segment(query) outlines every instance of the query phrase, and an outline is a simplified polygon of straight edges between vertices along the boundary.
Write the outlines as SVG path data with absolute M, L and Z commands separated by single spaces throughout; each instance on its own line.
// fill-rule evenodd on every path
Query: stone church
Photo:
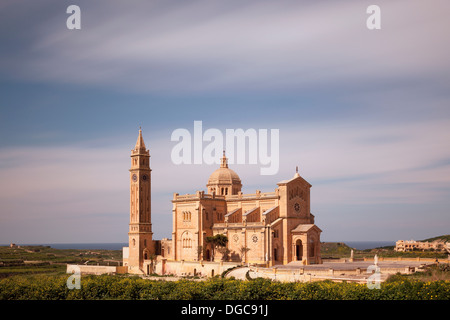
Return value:
M 175 192 L 172 201 L 173 226 L 172 239 L 153 240 L 151 218 L 151 181 L 150 154 L 145 146 L 141 129 L 135 147 L 131 152 L 130 185 L 130 204 L 129 247 L 124 248 L 124 265 L 128 267 L 128 273 L 149 273 L 149 266 L 157 260 L 165 262 L 183 262 L 187 261 L 201 263 L 212 260 L 214 253 L 214 261 L 230 261 L 269 266 L 299 261 L 303 264 L 321 264 L 320 245 L 321 230 L 314 224 L 314 216 L 310 211 L 310 191 L 311 185 L 296 172 L 292 178 L 278 182 L 274 192 L 262 192 L 258 190 L 252 194 L 242 194 L 242 181 L 236 172 L 229 168 L 225 152 L 221 159 L 220 167 L 211 174 L 206 185 L 206 191 L 198 191 L 193 194 L 180 195 Z M 215 250 L 207 239 L 218 234 L 223 234 L 228 238 L 227 246 L 220 250 Z

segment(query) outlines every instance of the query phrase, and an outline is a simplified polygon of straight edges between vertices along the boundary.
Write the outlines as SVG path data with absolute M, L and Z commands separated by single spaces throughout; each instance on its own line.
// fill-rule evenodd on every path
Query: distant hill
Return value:
M 426 241 L 430 242 L 440 240 L 442 240 L 446 242 L 450 242 L 450 235 L 443 235 L 435 237 L 422 240 L 418 240 L 422 242 L 428 242 Z
M 341 257 L 345 257 L 349 256 L 352 249 L 344 243 L 342 242 L 322 242 L 321 245 L 321 254 L 323 258 L 328 257 L 334 257 L 336 258 Z

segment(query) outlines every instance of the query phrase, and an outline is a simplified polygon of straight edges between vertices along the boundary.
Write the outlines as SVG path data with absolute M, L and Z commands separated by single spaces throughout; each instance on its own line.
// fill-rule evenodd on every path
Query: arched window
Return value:
M 190 221 L 191 221 L 192 217 L 192 213 L 189 211 L 184 211 L 182 212 L 183 216 L 183 221 L 187 222 Z
M 192 248 L 193 239 L 192 241 L 191 237 L 191 234 L 190 234 L 187 232 L 182 235 L 182 247 L 185 248 Z

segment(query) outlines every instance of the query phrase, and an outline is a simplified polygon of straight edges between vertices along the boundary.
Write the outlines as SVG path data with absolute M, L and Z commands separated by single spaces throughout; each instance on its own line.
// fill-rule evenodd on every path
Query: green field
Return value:
M 67 264 L 98 264 L 105 265 L 109 263 L 112 265 L 117 265 L 117 261 L 121 261 L 123 253 L 119 250 L 91 250 L 69 249 L 56 249 L 46 246 L 26 246 L 18 248 L 12 248 L 4 246 L 0 246 L 0 278 L 21 274 L 61 274 L 65 273 Z
M 336 283 L 329 281 L 323 281 L 308 283 L 282 283 L 260 278 L 254 280 L 246 281 L 217 277 L 201 281 L 197 281 L 185 279 L 176 281 L 151 280 L 129 275 L 97 276 L 81 276 L 81 289 L 68 289 L 66 284 L 69 276 L 66 272 L 66 263 L 113 265 L 121 260 L 121 250 L 64 250 L 41 246 L 28 246 L 19 248 L 0 247 L 0 300 L 85 300 L 123 299 L 130 300 L 140 299 L 199 300 L 220 300 L 224 299 L 239 300 L 269 300 L 273 299 L 292 300 L 426 300 L 450 300 L 450 267 L 445 264 L 431 267 L 421 272 L 409 275 L 394 275 L 382 284 L 380 289 L 369 289 L 365 284 L 347 283 Z M 322 247 L 322 256 L 335 258 L 349 257 L 351 248 L 342 243 L 325 243 Z M 380 256 L 395 254 L 391 248 L 379 248 L 370 250 L 354 251 L 354 257 L 373 257 L 374 251 Z M 426 251 L 402 254 L 425 255 Z
M 122 250 L 116 250 L 56 249 L 47 246 L 27 246 L 11 248 L 6 246 L 0 246 L 0 278 L 23 274 L 65 274 L 67 264 L 117 265 L 122 259 Z M 364 250 L 354 250 L 354 258 L 372 258 L 376 254 L 380 257 L 434 258 L 443 259 L 447 258 L 447 253 L 413 251 L 415 252 L 395 252 L 392 247 L 379 248 Z M 349 258 L 351 253 L 352 248 L 341 242 L 325 242 L 321 244 L 321 252 L 322 258 L 327 259 Z M 441 238 L 446 236 L 442 236 L 433 239 Z

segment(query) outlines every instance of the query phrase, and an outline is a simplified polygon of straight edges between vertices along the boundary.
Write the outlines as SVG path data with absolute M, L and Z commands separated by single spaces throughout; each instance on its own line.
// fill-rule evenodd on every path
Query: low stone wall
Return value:
M 386 261 L 417 261 L 431 263 L 437 262 L 436 261 L 436 258 L 424 258 L 418 257 L 414 258 L 400 257 L 379 257 L 378 260 L 379 262 Z M 446 259 L 437 259 L 439 263 L 449 263 L 450 259 L 448 258 Z M 374 259 L 372 258 L 364 258 L 364 261 L 374 261 Z
M 163 275 L 190 276 L 209 277 L 220 275 L 225 271 L 239 265 L 239 263 L 227 262 L 185 261 L 170 261 L 163 259 L 157 262 L 154 270 L 156 274 Z M 126 274 L 124 273 L 145 274 L 144 271 L 138 268 L 136 270 L 131 269 L 127 266 L 114 266 L 74 265 L 68 264 L 67 267 L 66 272 L 70 274 L 78 272 L 83 275 L 92 274 L 92 275 L 111 274 Z
M 287 268 L 262 268 L 252 267 L 249 274 L 251 278 L 261 277 L 284 282 L 290 282 L 295 281 L 306 282 L 322 280 L 342 281 L 361 282 L 366 282 L 368 277 L 370 277 L 375 271 L 375 266 L 369 266 L 353 267 L 344 268 L 336 263 L 337 267 L 321 268 L 314 269 L 308 268 L 289 269 Z M 414 273 L 419 266 L 408 266 L 404 265 L 394 266 L 391 265 L 387 266 L 378 266 L 377 270 L 383 282 L 389 275 L 398 273 L 407 274 Z
M 162 275 L 192 276 L 206 277 L 210 277 L 218 275 L 220 276 L 223 272 L 231 268 L 235 267 L 239 265 L 239 263 L 229 262 L 189 261 L 177 261 L 163 260 L 156 265 L 156 273 Z
M 67 273 L 71 273 L 78 272 L 78 269 L 81 274 L 90 274 L 94 275 L 109 274 L 122 274 L 127 273 L 128 269 L 126 266 L 103 266 L 81 265 L 72 265 L 68 264 L 66 270 Z
M 361 283 L 367 283 L 367 278 L 372 275 L 364 270 L 359 271 L 351 270 L 335 270 L 331 269 L 327 270 L 309 270 L 303 273 L 298 270 L 283 270 L 261 269 L 257 269 L 251 269 L 249 273 L 250 278 L 255 278 L 260 277 L 282 282 L 309 282 L 326 280 L 330 280 L 336 282 L 341 282 L 343 281 Z M 380 281 L 384 281 L 388 275 L 387 273 L 380 273 Z
M 429 263 L 433 263 L 436 262 L 436 258 L 424 258 L 418 257 L 414 258 L 408 257 L 378 257 L 378 261 L 380 262 L 385 261 L 417 261 Z M 373 257 L 369 258 L 353 258 L 355 259 L 347 258 L 340 258 L 336 259 L 332 258 L 327 258 L 321 260 L 324 262 L 357 262 L 362 261 L 369 262 L 374 261 Z M 450 258 L 446 258 L 437 260 L 441 263 L 448 263 L 450 262 Z

